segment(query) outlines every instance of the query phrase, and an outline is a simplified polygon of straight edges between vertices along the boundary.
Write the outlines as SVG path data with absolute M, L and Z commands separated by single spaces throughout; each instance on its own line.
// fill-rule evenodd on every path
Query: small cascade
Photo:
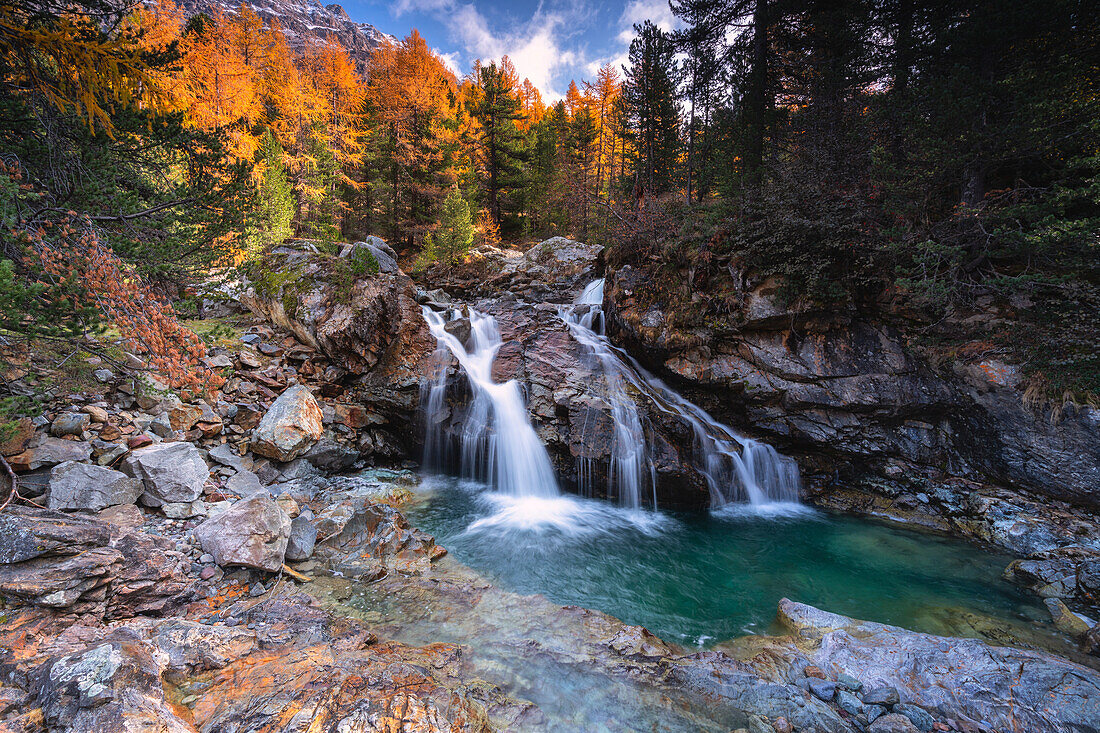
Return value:
M 518 497 L 555 497 L 560 493 L 548 453 L 529 421 L 522 393 L 515 379 L 500 384 L 492 380 L 492 366 L 502 341 L 495 319 L 470 310 L 470 349 L 448 330 L 443 316 L 424 306 L 423 315 L 439 345 L 440 364 L 448 353 L 456 359 L 467 377 L 473 395 L 462 421 L 460 440 L 462 475 L 489 483 L 503 493 Z M 444 464 L 448 445 L 442 429 L 445 408 L 446 368 L 441 368 L 423 401 L 428 428 L 425 444 L 425 466 L 438 468 Z
M 626 506 L 638 506 L 644 490 L 653 491 L 655 486 L 655 471 L 647 449 L 638 406 L 629 391 L 645 396 L 658 409 L 688 423 L 693 428 L 698 467 L 708 483 L 713 509 L 734 503 L 762 505 L 778 502 L 797 502 L 800 480 L 797 464 L 768 445 L 738 435 L 730 428 L 713 419 L 706 411 L 689 401 L 646 370 L 623 350 L 613 345 L 605 334 L 602 307 L 604 280 L 589 283 L 574 306 L 562 307 L 559 312 L 574 338 L 589 350 L 596 359 L 607 384 L 607 397 L 615 427 L 608 482 Z

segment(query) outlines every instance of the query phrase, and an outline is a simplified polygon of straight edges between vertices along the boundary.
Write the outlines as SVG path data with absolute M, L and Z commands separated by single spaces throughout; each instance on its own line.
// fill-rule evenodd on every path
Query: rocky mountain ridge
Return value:
M 242 4 L 247 5 L 263 20 L 277 22 L 286 36 L 292 49 L 299 50 L 307 44 L 326 40 L 330 35 L 340 42 L 361 72 L 365 69 L 372 52 L 382 44 L 397 40 L 370 24 L 353 21 L 342 6 L 338 4 L 325 5 L 317 0 L 244 0 L 243 4 L 231 0 L 179 0 L 178 5 L 187 16 L 203 13 L 211 14 L 216 11 L 228 15 L 235 15 Z

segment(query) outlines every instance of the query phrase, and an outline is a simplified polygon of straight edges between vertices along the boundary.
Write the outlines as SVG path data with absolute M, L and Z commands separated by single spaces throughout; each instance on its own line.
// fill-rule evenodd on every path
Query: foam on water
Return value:
M 477 494 L 476 500 L 487 507 L 489 514 L 472 522 L 466 529 L 467 534 L 492 530 L 496 532 L 523 534 L 555 533 L 573 538 L 618 532 L 628 529 L 654 535 L 674 524 L 674 520 L 660 513 L 616 507 L 605 502 L 577 497 L 562 496 L 549 498 L 541 497 L 519 497 L 498 492 L 483 491 Z

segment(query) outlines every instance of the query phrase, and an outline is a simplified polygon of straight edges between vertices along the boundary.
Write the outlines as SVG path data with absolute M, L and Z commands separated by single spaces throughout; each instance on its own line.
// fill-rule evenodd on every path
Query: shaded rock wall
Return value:
M 981 362 L 950 375 L 935 371 L 909 348 L 903 335 L 891 327 L 861 318 L 854 310 L 818 311 L 803 303 L 782 306 L 774 283 L 763 283 L 742 293 L 742 308 L 723 322 L 694 327 L 676 327 L 671 316 L 679 309 L 648 296 L 651 274 L 627 265 L 609 275 L 605 306 L 614 336 L 720 417 L 803 455 L 805 465 L 818 470 L 820 481 L 830 475 L 846 480 L 869 473 L 901 479 L 928 472 L 942 476 L 956 476 L 1005 485 L 1094 510 L 1100 508 L 1100 413 L 1088 408 L 1072 411 L 1057 423 L 1024 407 L 1017 370 L 1007 365 Z

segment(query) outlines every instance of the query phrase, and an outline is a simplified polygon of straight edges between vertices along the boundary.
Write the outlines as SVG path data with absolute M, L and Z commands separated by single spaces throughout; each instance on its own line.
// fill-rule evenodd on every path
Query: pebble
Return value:
M 200 573 L 200 578 L 203 580 L 207 580 L 211 578 L 215 575 L 216 571 L 213 566 L 204 567 Z
M 214 558 L 212 554 L 205 553 L 199 556 L 199 562 L 203 564 L 210 564 L 214 562 Z
M 842 689 L 836 691 L 836 702 L 839 707 L 854 716 L 863 712 L 864 706 L 862 702 L 852 693 Z
M 252 597 L 258 597 L 262 595 L 267 592 L 267 590 L 262 583 L 254 583 L 251 587 L 248 594 Z

